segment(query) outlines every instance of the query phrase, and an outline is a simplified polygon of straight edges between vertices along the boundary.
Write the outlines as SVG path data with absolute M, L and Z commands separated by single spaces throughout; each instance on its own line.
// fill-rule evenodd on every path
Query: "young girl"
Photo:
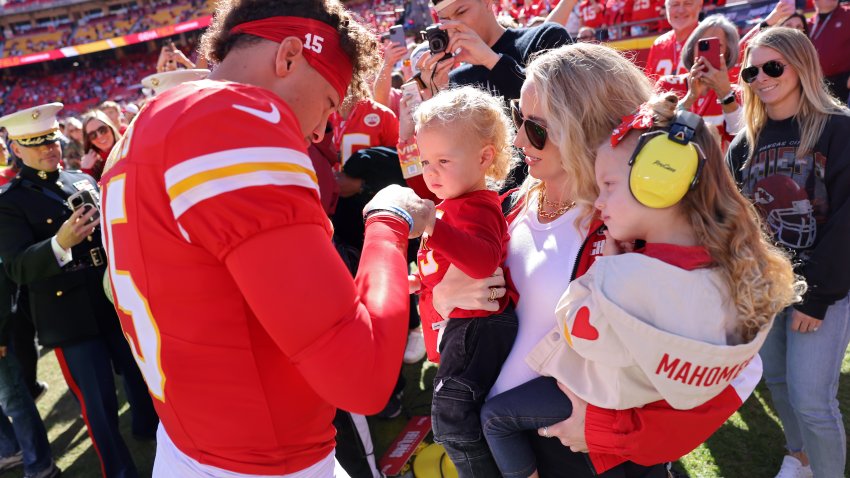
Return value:
M 753 207 L 741 196 L 725 169 L 719 147 L 700 117 L 683 111 L 674 115 L 675 95 L 654 100 L 620 125 L 597 152 L 596 177 L 600 192 L 595 205 L 607 228 L 604 254 L 585 275 L 572 282 L 557 307 L 558 324 L 525 359 L 542 376 L 488 401 L 481 415 L 486 438 L 504 477 L 537 476 L 533 454 L 522 431 L 540 428 L 546 437 L 550 426 L 571 415 L 572 404 L 555 382 L 560 382 L 578 397 L 597 407 L 620 410 L 638 407 L 663 399 L 676 409 L 693 409 L 722 392 L 758 352 L 776 312 L 798 299 L 803 286 L 795 279 L 789 259 L 766 240 Z M 627 254 L 635 240 L 645 241 L 645 247 Z
M 487 187 L 497 187 L 511 169 L 513 130 L 499 99 L 471 86 L 445 91 L 420 105 L 415 114 L 416 134 L 426 185 L 441 201 L 426 229 L 418 255 L 418 276 L 412 280 L 414 290 L 421 286 L 420 310 L 428 359 L 441 364 L 435 378 L 432 417 L 435 440 L 445 446 L 461 477 L 498 476 L 498 471 L 482 435 L 479 417 L 481 405 L 495 380 L 516 336 L 517 320 L 508 294 L 492 292 L 488 300 L 499 304 L 497 313 L 480 310 L 455 309 L 444 319 L 433 309 L 431 293 L 433 286 L 439 283 L 449 266 L 453 265 L 474 278 L 490 277 L 504 261 L 509 236 L 497 193 Z

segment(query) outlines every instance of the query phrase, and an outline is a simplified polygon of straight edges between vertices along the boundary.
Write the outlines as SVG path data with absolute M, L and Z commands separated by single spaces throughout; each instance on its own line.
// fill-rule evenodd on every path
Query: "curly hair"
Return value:
M 491 189 L 500 189 L 517 160 L 514 156 L 512 145 L 515 133 L 512 121 L 508 118 L 501 100 L 480 89 L 470 86 L 442 90 L 439 94 L 421 104 L 414 113 L 417 132 L 425 126 L 451 127 L 469 132 L 469 138 L 476 138 L 484 145 L 491 145 L 496 149 L 493 162 L 485 174 Z
M 753 204 L 741 194 L 726 166 L 719 143 L 705 123 L 701 122 L 695 133 L 694 142 L 700 146 L 705 155 L 705 161 L 696 186 L 684 196 L 680 204 L 700 244 L 705 246 L 727 284 L 738 315 L 739 336 L 746 342 L 753 339 L 759 331 L 769 326 L 775 315 L 790 304 L 799 302 L 806 289 L 805 281 L 795 275 L 788 253 L 774 245 L 767 233 Z M 679 98 L 674 93 L 664 93 L 654 97 L 648 102 L 654 112 L 654 129 L 667 129 L 672 123 Z
M 350 101 L 370 96 L 370 80 L 381 63 L 377 39 L 368 29 L 356 21 L 338 0 L 219 0 L 212 23 L 200 40 L 200 53 L 212 63 L 220 63 L 232 50 L 258 42 L 261 38 L 247 34 L 230 34 L 231 29 L 238 25 L 248 22 L 276 16 L 293 16 L 313 19 L 326 23 L 339 32 L 341 48 L 349 58 L 353 66 L 353 75 L 348 95 Z

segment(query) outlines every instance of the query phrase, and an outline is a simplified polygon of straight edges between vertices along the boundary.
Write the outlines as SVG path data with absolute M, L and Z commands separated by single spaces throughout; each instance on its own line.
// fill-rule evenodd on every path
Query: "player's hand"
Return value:
M 100 158 L 98 154 L 92 149 L 85 154 L 81 157 L 81 169 L 86 170 L 91 169 Z
M 426 51 L 417 62 L 416 66 L 420 71 L 420 77 L 428 88 L 439 90 L 445 89 L 449 83 L 449 73 L 455 63 L 450 59 L 445 61 L 439 61 L 445 58 L 447 52 L 441 52 L 436 55 L 432 55 L 430 51 Z
M 448 50 L 454 55 L 453 59 L 456 64 L 463 62 L 475 65 L 482 65 L 489 69 L 493 68 L 501 57 L 491 49 L 480 37 L 475 31 L 466 25 L 458 21 L 445 21 L 441 23 L 440 29 L 449 32 L 449 39 Z
M 497 299 L 503 297 L 506 293 L 504 274 L 502 268 L 497 268 L 493 275 L 484 279 L 474 279 L 453 265 L 449 265 L 443 278 L 433 289 L 432 303 L 434 308 L 442 318 L 448 318 L 452 310 L 456 308 L 461 308 L 469 310 L 484 310 L 494 312 L 499 309 L 499 303 Z
M 100 217 L 92 222 L 88 222 L 97 211 L 96 207 L 90 206 L 88 207 L 82 207 L 74 211 L 72 215 L 62 224 L 56 234 L 57 241 L 60 247 L 64 249 L 68 249 L 81 243 L 85 238 L 94 233 L 95 229 L 100 223 Z
M 585 425 L 587 402 L 576 395 L 564 385 L 558 381 L 558 386 L 564 394 L 565 393 L 572 403 L 572 413 L 569 419 L 550 426 L 538 429 L 538 433 L 540 436 L 557 438 L 561 442 L 563 446 L 567 447 L 574 452 L 588 452 L 588 447 L 586 442 Z
M 792 317 L 791 330 L 795 332 L 804 333 L 811 333 L 816 332 L 823 322 L 823 321 L 815 318 L 797 310 L 792 311 Z
M 434 214 L 435 206 L 432 201 L 419 198 L 412 189 L 396 185 L 390 185 L 378 192 L 368 204 L 364 207 L 364 211 L 367 212 L 373 209 L 386 209 L 391 206 L 403 209 L 412 217 L 414 222 L 409 238 L 415 238 L 421 236 L 424 231 L 429 217 Z

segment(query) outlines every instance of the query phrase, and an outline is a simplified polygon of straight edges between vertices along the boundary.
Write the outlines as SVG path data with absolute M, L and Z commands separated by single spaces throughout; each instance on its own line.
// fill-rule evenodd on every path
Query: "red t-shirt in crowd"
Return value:
M 819 59 L 826 78 L 850 71 L 850 54 L 847 49 L 850 45 L 850 6 L 840 5 L 821 23 L 817 13 L 809 19 L 810 38 L 818 52 Z
M 482 190 L 465 194 L 459 197 L 445 200 L 437 206 L 437 218 L 432 235 L 424 237 L 417 255 L 418 263 L 418 273 L 422 283 L 420 309 L 426 348 L 429 360 L 439 363 L 439 355 L 437 351 L 437 331 L 432 329 L 432 325 L 442 320 L 432 305 L 432 290 L 443 278 L 449 265 L 453 264 L 466 274 L 477 279 L 490 277 L 505 260 L 509 235 L 498 194 L 494 191 Z M 456 308 L 450 314 L 450 318 L 463 318 L 486 317 L 494 312 L 478 310 L 467 310 Z M 500 300 L 500 311 L 504 310 L 509 300 L 507 295 Z
M 605 19 L 605 5 L 597 0 L 583 0 L 579 5 L 579 10 L 583 25 L 594 29 L 603 26 Z
M 346 162 L 351 155 L 362 149 L 379 146 L 396 147 L 398 141 L 399 123 L 395 114 L 388 108 L 370 99 L 364 99 L 357 103 L 347 118 L 343 118 L 339 113 L 334 113 L 329 120 L 333 127 L 334 144 L 339 152 L 342 164 Z
M 683 43 L 686 41 L 686 38 L 679 41 L 676 36 L 675 31 L 671 30 L 656 39 L 650 49 L 648 56 L 645 72 L 651 79 L 655 80 L 659 77 L 667 75 L 677 75 L 687 73 L 687 69 L 682 64 L 681 57 Z
M 103 178 L 104 242 L 108 252 L 109 273 L 121 325 L 152 396 L 165 431 L 179 450 L 198 462 L 242 474 L 277 475 L 300 472 L 333 452 L 335 431 L 332 422 L 337 407 L 366 414 L 381 410 L 396 380 L 405 343 L 409 305 L 406 262 L 407 224 L 391 215 L 371 216 L 356 283 L 331 244 L 332 227 L 319 202 L 317 181 L 298 122 L 290 107 L 271 91 L 237 83 L 207 80 L 182 84 L 149 101 L 116 147 Z
M 630 0 L 626 2 L 625 12 L 625 16 L 628 22 L 635 22 L 647 20 L 660 16 L 659 9 L 663 2 L 659 2 L 659 0 Z

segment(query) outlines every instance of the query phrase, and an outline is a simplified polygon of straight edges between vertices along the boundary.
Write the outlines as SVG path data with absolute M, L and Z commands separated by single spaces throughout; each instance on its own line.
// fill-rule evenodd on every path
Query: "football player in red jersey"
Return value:
M 683 74 L 689 72 L 682 64 L 682 47 L 699 22 L 699 14 L 703 4 L 703 0 L 665 0 L 665 7 L 666 17 L 673 29 L 658 37 L 654 42 L 650 50 L 645 69 L 646 74 L 653 80 L 657 80 L 659 76 Z
M 204 55 L 219 65 L 208 79 L 182 84 L 148 101 L 114 151 L 104 175 L 103 219 L 110 266 L 109 276 L 123 328 L 161 417 L 153 477 L 270 476 L 293 478 L 346 476 L 335 462 L 333 416 L 337 407 L 365 414 L 377 413 L 386 402 L 400 370 L 408 323 L 407 240 L 420 234 L 434 205 L 399 187 L 381 191 L 367 207 L 365 244 L 358 276 L 353 281 L 331 242 L 331 227 L 319 201 L 317 179 L 306 150 L 308 143 L 323 140 L 328 117 L 349 93 L 364 95 L 368 76 L 377 64 L 375 39 L 334 0 L 224 0 L 218 3 L 215 20 L 202 39 Z

